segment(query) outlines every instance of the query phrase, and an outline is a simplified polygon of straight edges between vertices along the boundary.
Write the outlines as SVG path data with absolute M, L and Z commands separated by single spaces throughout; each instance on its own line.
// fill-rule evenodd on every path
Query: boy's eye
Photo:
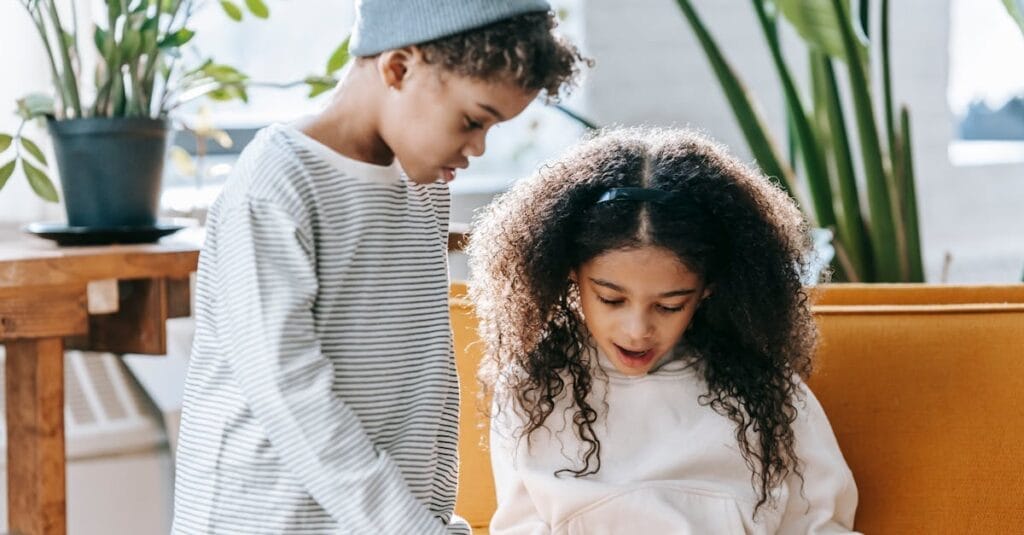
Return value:
M 465 116 L 466 128 L 470 130 L 482 129 L 483 125 L 481 122 L 474 120 L 468 116 Z

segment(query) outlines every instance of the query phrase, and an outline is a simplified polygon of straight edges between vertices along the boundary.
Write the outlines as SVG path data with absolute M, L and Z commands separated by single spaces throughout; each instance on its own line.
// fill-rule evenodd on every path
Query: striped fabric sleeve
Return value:
M 333 366 L 321 351 L 312 310 L 318 287 L 314 249 L 308 233 L 298 226 L 286 210 L 265 201 L 249 199 L 224 210 L 221 221 L 223 241 L 215 259 L 219 297 L 226 312 L 218 317 L 218 329 L 229 342 L 227 359 L 253 415 L 260 422 L 281 461 L 321 507 L 330 514 L 347 533 L 446 533 L 443 521 L 433 516 L 425 505 L 415 499 L 395 462 L 385 452 L 377 451 L 364 430 L 357 415 L 332 392 Z

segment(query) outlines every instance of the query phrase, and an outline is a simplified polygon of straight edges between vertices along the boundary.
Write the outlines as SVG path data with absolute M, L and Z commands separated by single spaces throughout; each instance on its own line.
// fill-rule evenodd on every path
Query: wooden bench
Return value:
M 810 385 L 827 411 L 840 445 L 858 483 L 860 499 L 854 527 L 865 533 L 1011 533 L 1024 523 L 1024 285 L 972 287 L 904 285 L 862 286 L 831 285 L 816 289 L 815 314 L 822 336 Z M 469 521 L 477 534 L 485 533 L 495 502 L 486 438 L 476 400 L 477 385 L 474 374 L 483 350 L 476 336 L 476 319 L 460 285 L 453 285 L 451 308 L 457 360 L 463 392 L 460 449 L 461 461 L 460 484 L 456 512 Z

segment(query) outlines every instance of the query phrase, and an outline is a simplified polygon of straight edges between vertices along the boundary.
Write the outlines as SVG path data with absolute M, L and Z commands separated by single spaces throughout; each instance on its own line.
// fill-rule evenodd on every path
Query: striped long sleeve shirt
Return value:
M 262 131 L 244 151 L 219 198 L 210 209 L 197 278 L 196 331 L 186 384 L 176 465 L 174 533 L 379 533 L 396 534 L 469 533 L 465 523 L 452 516 L 457 480 L 458 386 L 448 317 L 446 256 L 449 192 L 444 184 L 417 185 L 402 177 L 397 166 L 380 167 L 345 158 L 290 127 L 277 124 Z

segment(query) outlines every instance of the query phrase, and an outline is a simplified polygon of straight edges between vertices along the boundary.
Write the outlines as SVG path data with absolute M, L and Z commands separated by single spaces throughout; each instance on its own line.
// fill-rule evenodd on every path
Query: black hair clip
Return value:
M 626 201 L 649 202 L 666 205 L 672 204 L 675 199 L 675 194 L 664 190 L 634 187 L 626 187 L 622 188 L 612 188 L 606 191 L 598 200 L 595 204 L 612 201 Z

